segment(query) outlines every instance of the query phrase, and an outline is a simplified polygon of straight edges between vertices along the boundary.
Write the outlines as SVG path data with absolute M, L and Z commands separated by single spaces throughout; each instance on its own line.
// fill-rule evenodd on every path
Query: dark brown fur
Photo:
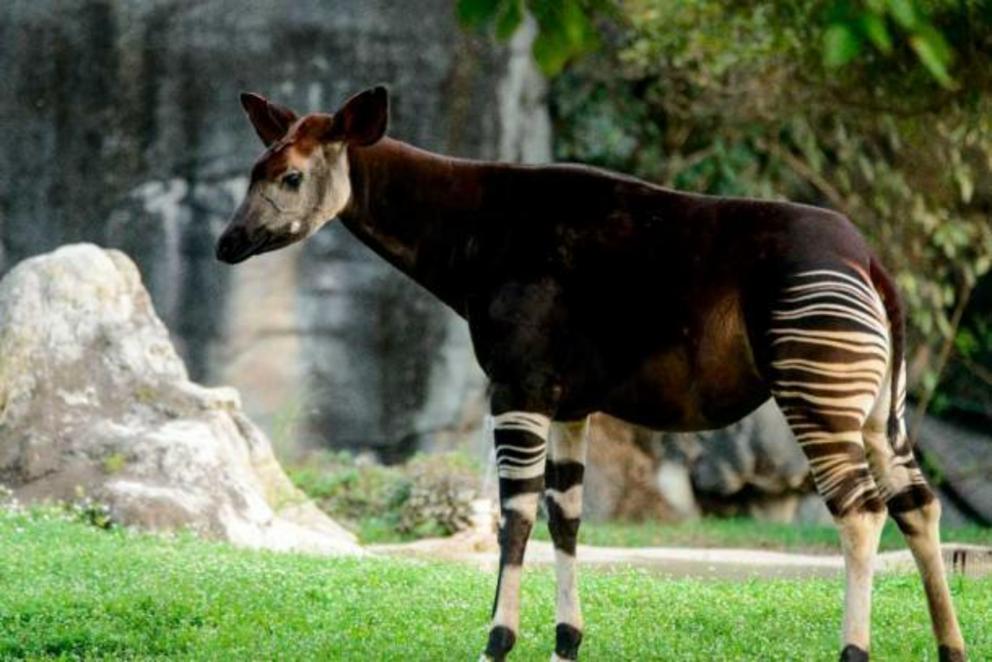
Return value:
M 592 168 L 568 165 L 534 167 L 472 162 L 437 156 L 386 138 L 372 147 L 351 149 L 353 200 L 339 217 L 356 236 L 467 319 L 480 364 L 494 382 L 524 382 L 555 393 L 557 418 L 571 421 L 598 410 L 653 428 L 688 430 L 719 427 L 735 421 L 767 399 L 763 342 L 770 292 L 777 291 L 784 273 L 844 261 L 869 269 L 870 252 L 854 227 L 845 218 L 826 210 L 787 203 L 706 197 L 678 192 Z

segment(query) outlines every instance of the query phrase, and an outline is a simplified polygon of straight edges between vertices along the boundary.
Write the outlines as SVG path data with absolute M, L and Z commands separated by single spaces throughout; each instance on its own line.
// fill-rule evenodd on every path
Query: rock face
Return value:
M 584 485 L 584 500 L 583 517 L 592 520 L 624 519 L 629 520 L 656 519 L 670 521 L 682 518 L 677 497 L 670 498 L 661 491 L 671 483 L 657 480 L 654 458 L 643 447 L 644 431 L 604 415 L 598 414 L 591 419 L 589 430 L 586 473 Z
M 67 246 L 20 263 L 0 283 L 0 479 L 22 500 L 45 498 L 72 500 L 82 492 L 110 506 L 114 520 L 157 530 L 191 528 L 206 535 L 247 546 L 332 553 L 360 553 L 353 537 L 317 510 L 291 483 L 276 460 L 268 440 L 242 411 L 237 391 L 230 388 L 206 388 L 190 381 L 164 326 L 157 316 L 134 263 L 121 252 L 85 244 Z
M 777 405 L 771 399 L 747 417 L 724 429 L 692 435 L 671 435 L 678 449 L 675 454 L 687 458 L 693 486 L 704 511 L 728 515 L 748 515 L 776 521 L 820 521 L 826 511 L 815 495 L 807 461 Z M 800 507 L 808 494 L 813 494 L 811 502 Z
M 928 462 L 936 468 L 939 479 L 936 483 L 944 508 L 944 521 L 981 523 L 986 526 L 992 526 L 992 436 L 989 432 L 954 424 L 931 417 L 925 417 L 919 430 L 912 435 Z
M 279 251 L 231 269 L 213 260 L 213 242 L 246 186 L 249 168 L 262 149 L 237 104 L 240 90 L 256 90 L 302 111 L 331 110 L 351 93 L 378 82 L 388 84 L 392 99 L 391 135 L 425 148 L 467 157 L 549 160 L 550 134 L 543 82 L 530 59 L 528 29 L 502 48 L 460 30 L 451 0 L 293 2 L 93 0 L 40 0 L 0 5 L 0 215 L 0 273 L 25 258 L 69 242 L 90 241 L 124 250 L 137 261 L 154 301 L 194 379 L 207 383 L 233 383 L 243 393 L 247 410 L 279 444 L 297 438 L 311 444 L 373 449 L 388 459 L 477 429 L 484 384 L 471 354 L 466 329 L 443 306 L 368 251 L 334 223 L 299 250 Z
M 695 433 L 657 433 L 628 426 L 602 415 L 594 416 L 590 436 L 586 508 L 593 517 L 684 519 L 707 513 L 729 516 L 748 515 L 769 520 L 815 522 L 829 521 L 829 514 L 814 492 L 807 462 L 777 406 L 770 400 L 749 416 L 723 430 Z

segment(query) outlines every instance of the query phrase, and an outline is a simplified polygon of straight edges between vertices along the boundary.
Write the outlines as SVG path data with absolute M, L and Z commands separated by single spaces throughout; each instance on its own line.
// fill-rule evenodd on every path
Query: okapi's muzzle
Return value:
M 263 227 L 251 232 L 247 231 L 243 226 L 233 225 L 226 229 L 217 242 L 216 251 L 217 260 L 230 264 L 236 264 L 242 262 L 250 257 L 279 249 L 293 243 L 302 237 L 290 233 L 275 233 Z
M 261 251 L 269 239 L 266 232 L 258 232 L 253 235 L 248 232 L 243 226 L 231 225 L 223 232 L 216 245 L 216 256 L 218 260 L 230 264 L 239 263 Z

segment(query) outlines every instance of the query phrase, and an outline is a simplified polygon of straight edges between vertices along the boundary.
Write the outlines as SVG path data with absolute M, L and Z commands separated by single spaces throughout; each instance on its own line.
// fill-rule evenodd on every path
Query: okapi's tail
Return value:
M 889 417 L 887 427 L 887 433 L 891 444 L 896 445 L 899 433 L 899 387 L 904 361 L 905 318 L 903 304 L 895 284 L 891 277 L 883 268 L 877 259 L 873 257 L 870 261 L 870 277 L 881 298 L 890 326 L 892 362 L 890 384 L 891 392 Z

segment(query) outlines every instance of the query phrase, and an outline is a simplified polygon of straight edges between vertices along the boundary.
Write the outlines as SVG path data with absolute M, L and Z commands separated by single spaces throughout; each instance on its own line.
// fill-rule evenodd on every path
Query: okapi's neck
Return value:
M 349 164 L 352 196 L 347 208 L 338 216 L 347 228 L 374 251 L 437 296 L 457 312 L 465 314 L 461 291 L 465 251 L 471 232 L 469 220 L 471 211 L 480 205 L 480 179 L 485 164 L 449 158 L 427 152 L 395 140 L 385 138 L 369 148 L 349 148 Z

